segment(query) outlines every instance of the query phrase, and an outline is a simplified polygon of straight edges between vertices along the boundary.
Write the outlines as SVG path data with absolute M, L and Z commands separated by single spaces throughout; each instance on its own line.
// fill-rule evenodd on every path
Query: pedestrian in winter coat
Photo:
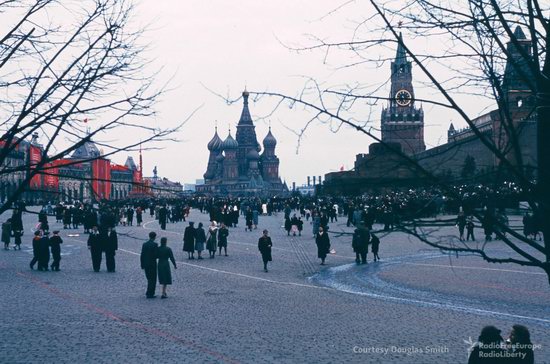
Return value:
M 216 221 L 212 221 L 211 226 L 210 226 L 208 231 L 206 247 L 209 252 L 210 257 L 211 259 L 215 258 L 215 254 L 217 250 L 217 230 L 218 230 Z
M 358 228 L 355 229 L 352 240 L 352 246 L 354 251 L 356 255 L 356 264 L 367 264 L 367 260 L 368 246 L 370 240 L 370 236 L 369 231 L 360 224 Z
M 158 245 L 155 241 L 156 237 L 156 232 L 149 232 L 149 240 L 143 244 L 141 252 L 140 257 L 141 268 L 145 271 L 146 278 L 148 283 L 147 285 L 146 298 L 156 298 L 155 294 L 157 279 L 157 269 L 158 249 Z
M 295 213 L 290 221 L 291 229 L 290 229 L 294 237 L 295 236 L 298 231 L 298 225 L 299 223 L 298 218 Z
M 116 268 L 116 264 L 115 260 L 116 250 L 118 250 L 118 236 L 116 230 L 113 228 L 108 228 L 105 238 L 105 248 L 104 246 L 107 269 L 108 272 L 115 272 Z
M 177 267 L 173 253 L 171 249 L 167 245 L 167 238 L 162 236 L 161 240 L 161 244 L 158 250 L 158 279 L 159 283 L 162 287 L 162 294 L 161 298 L 164 299 L 168 297 L 166 291 L 167 285 L 172 285 L 172 279 L 170 267 L 169 260 L 171 261 L 175 270 Z
M 38 231 L 35 231 L 34 236 L 32 242 L 33 254 L 33 258 L 29 264 L 32 271 L 34 269 L 34 265 L 37 263 L 39 258 L 40 242 L 42 236 L 42 232 L 40 230 L 36 230 Z
M 458 227 L 459 231 L 459 239 L 460 241 L 464 241 L 464 230 L 466 226 L 466 216 L 464 212 L 461 207 L 461 210 L 458 215 L 456 221 L 456 226 Z
M 254 208 L 253 212 L 252 210 L 253 218 L 254 229 L 257 229 L 258 224 L 258 220 L 259 212 L 258 214 L 257 208 Z
M 93 269 L 95 272 L 99 272 L 101 264 L 103 252 L 102 239 L 97 226 L 93 226 L 87 241 L 87 245 L 89 250 L 90 250 L 92 262 Z
M 12 229 L 11 218 L 8 218 L 2 225 L 1 237 L 4 244 L 4 248 L 5 250 L 9 250 L 9 246 L 11 238 L 11 233 Z
M 285 218 L 284 227 L 287 232 L 287 237 L 288 235 L 289 237 L 292 226 L 292 224 L 290 218 Z
M 59 265 L 60 267 L 61 253 L 61 245 L 63 241 L 59 235 L 59 231 L 55 230 L 54 232 L 53 230 L 53 235 L 49 240 L 53 261 L 50 267 L 52 271 L 60 271 Z
M 220 228 L 218 231 L 218 242 L 219 254 L 217 255 L 221 255 L 222 248 L 224 249 L 225 255 L 226 256 L 228 256 L 227 251 L 227 247 L 229 231 L 227 227 L 226 227 L 224 223 L 222 223 Z
M 206 235 L 202 223 L 199 223 L 197 228 L 195 232 L 195 250 L 197 251 L 198 257 L 197 259 L 201 260 L 203 259 L 201 255 L 202 251 L 205 249 Z
M 251 209 L 249 208 L 248 208 L 245 216 L 246 224 L 245 231 L 248 229 L 250 231 L 252 230 L 253 220 L 253 213 Z
M 466 228 L 467 232 L 466 241 L 469 241 L 470 237 L 472 241 L 475 241 L 474 230 L 475 225 L 474 224 L 473 219 L 471 216 L 466 223 Z
M 268 272 L 267 266 L 268 262 L 272 261 L 272 253 L 271 255 L 272 247 L 272 243 L 271 239 L 268 235 L 268 231 L 267 229 L 263 231 L 263 236 L 259 238 L 258 244 L 258 248 L 262 256 L 262 258 L 264 266 L 264 272 Z
M 325 232 L 323 227 L 319 227 L 319 231 L 317 235 L 316 236 L 316 243 L 318 251 L 318 256 L 321 260 L 321 265 L 325 265 L 325 260 L 327 255 L 330 251 L 330 240 L 327 232 Z
M 48 267 L 50 258 L 50 251 L 49 234 L 48 232 L 44 232 L 39 242 L 38 263 L 38 270 L 43 271 L 49 271 Z
M 194 222 L 189 222 L 189 226 L 185 228 L 183 240 L 184 242 L 183 247 L 183 251 L 188 252 L 188 259 L 192 260 L 194 259 L 195 241 L 196 231 L 194 227 Z

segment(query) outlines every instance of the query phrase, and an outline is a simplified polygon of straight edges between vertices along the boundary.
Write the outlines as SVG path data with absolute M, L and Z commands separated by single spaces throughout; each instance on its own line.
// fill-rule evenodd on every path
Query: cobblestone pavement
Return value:
M 3 292 L 2 305 L 4 314 L 0 323 L 3 344 L 0 363 L 54 362 L 133 363 L 217 362 L 240 363 L 454 363 L 467 362 L 469 337 L 475 341 L 483 325 L 496 325 L 507 335 L 512 324 L 521 323 L 530 328 L 533 341 L 541 346 L 535 353 L 537 363 L 550 363 L 550 288 L 546 277 L 539 270 L 511 265 L 490 265 L 474 257 L 450 258 L 399 232 L 381 238 L 381 262 L 354 266 L 349 234 L 331 238 L 336 254 L 329 255 L 326 266 L 320 266 L 308 223 L 302 237 L 288 237 L 281 226 L 282 216 L 262 217 L 257 231 L 245 232 L 243 226 L 230 229 L 228 255 L 201 261 L 187 260 L 182 251 L 182 232 L 187 223 L 169 224 L 166 231 L 160 231 L 157 223 L 147 216 L 143 227 L 117 227 L 120 238 L 116 273 L 107 273 L 103 262 L 101 273 L 93 272 L 85 234 L 80 230 L 63 230 L 61 272 L 30 271 L 28 264 L 31 258 L 31 229 L 36 223 L 36 215 L 26 213 L 24 217 L 25 231 L 23 251 L 0 251 L 0 286 Z M 151 229 L 167 237 L 178 262 L 178 270 L 172 272 L 174 283 L 169 289 L 169 299 L 145 299 L 146 280 L 139 266 L 139 249 Z M 256 244 L 262 228 L 268 228 L 274 241 L 273 258 L 269 273 L 264 273 Z M 352 232 L 341 221 L 331 224 L 331 231 Z M 207 216 L 193 210 L 191 221 L 207 223 Z M 439 232 L 442 236 L 455 234 L 454 228 L 445 228 Z M 497 254 L 502 248 L 496 241 L 491 247 Z M 49 219 L 52 229 L 62 227 Z

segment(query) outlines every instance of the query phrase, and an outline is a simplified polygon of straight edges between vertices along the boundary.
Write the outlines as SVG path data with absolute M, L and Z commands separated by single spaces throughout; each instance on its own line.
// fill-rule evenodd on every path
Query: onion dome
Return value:
M 269 128 L 269 131 L 263 141 L 264 148 L 273 147 L 275 147 L 277 143 L 277 141 L 271 132 L 271 128 Z
M 247 154 L 247 159 L 250 160 L 259 160 L 260 158 L 260 156 L 257 150 L 253 149 L 251 149 Z
M 227 138 L 225 140 L 222 145 L 222 147 L 224 150 L 228 150 L 237 149 L 239 146 L 238 142 L 232 137 L 231 132 L 229 132 L 229 134 Z
M 215 133 L 213 137 L 210 141 L 207 146 L 209 151 L 218 151 L 221 149 L 222 145 L 222 141 L 219 137 L 217 131 L 217 127 Z

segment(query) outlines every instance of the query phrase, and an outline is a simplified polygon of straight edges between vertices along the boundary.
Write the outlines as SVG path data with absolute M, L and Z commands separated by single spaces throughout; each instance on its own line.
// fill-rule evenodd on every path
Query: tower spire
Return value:
M 140 142 L 139 159 L 139 166 L 140 182 L 142 181 L 143 162 L 142 155 L 142 146 Z
M 394 63 L 397 65 L 402 65 L 407 63 L 407 59 L 406 52 L 403 41 L 402 33 L 400 32 L 398 40 L 398 45 L 396 53 L 396 55 Z

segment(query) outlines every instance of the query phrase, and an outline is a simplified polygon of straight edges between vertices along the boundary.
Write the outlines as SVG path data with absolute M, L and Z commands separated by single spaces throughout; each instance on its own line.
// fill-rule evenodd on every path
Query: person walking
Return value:
M 475 241 L 474 230 L 475 226 L 473 221 L 473 217 L 471 216 L 470 216 L 466 224 L 466 228 L 467 232 L 466 241 L 469 241 L 471 237 L 472 242 L 473 241 Z
M 253 217 L 253 221 L 254 229 L 257 229 L 258 223 L 259 215 L 257 207 L 254 207 L 253 212 L 252 210 Z
M 143 244 L 140 256 L 141 269 L 145 270 L 145 275 L 148 283 L 147 285 L 146 298 L 154 298 L 157 296 L 155 294 L 157 278 L 157 269 L 158 249 L 159 249 L 158 245 L 155 241 L 157 233 L 153 232 L 149 232 L 149 240 Z
M 11 233 L 12 229 L 11 218 L 9 218 L 2 224 L 1 231 L 1 235 L 2 241 L 4 244 L 4 250 L 9 250 L 9 246 L 11 238 Z
M 378 237 L 376 235 L 372 234 L 371 235 L 371 240 L 370 238 L 371 246 L 371 252 L 372 252 L 374 257 L 373 257 L 375 262 L 380 260 L 380 258 L 378 254 L 380 241 Z
M 466 218 L 466 216 L 462 208 L 460 206 L 460 210 L 456 220 L 456 226 L 458 227 L 459 231 L 459 239 L 460 241 L 464 241 L 464 231 L 467 223 Z
M 167 237 L 162 237 L 160 242 L 161 244 L 158 250 L 158 279 L 159 283 L 162 287 L 162 293 L 161 298 L 164 299 L 168 297 L 166 292 L 167 286 L 172 284 L 172 279 L 170 267 L 169 260 L 171 261 L 175 270 L 177 267 L 172 250 L 167 245 Z
M 319 231 L 315 238 L 318 252 L 318 256 L 321 260 L 321 265 L 325 265 L 325 260 L 327 256 L 327 255 L 330 251 L 330 240 L 328 236 L 328 233 L 324 231 L 324 227 L 320 226 Z
M 50 249 L 49 236 L 49 232 L 44 231 L 42 235 L 39 242 L 38 266 L 38 271 L 49 271 Z
M 355 259 L 357 265 L 362 264 L 367 264 L 367 260 L 368 246 L 370 238 L 370 235 L 368 230 L 359 225 L 359 227 L 354 230 L 352 241 L 352 246 L 354 251 L 356 255 L 356 261 Z
M 250 207 L 249 207 L 246 212 L 245 218 L 246 222 L 245 231 L 252 231 L 253 219 L 253 213 Z
M 127 222 L 128 226 L 133 226 L 133 224 L 134 210 L 132 206 L 129 206 L 126 212 Z
M 116 262 L 115 260 L 116 250 L 118 250 L 118 236 L 116 230 L 113 228 L 108 228 L 105 239 L 105 254 L 107 269 L 108 272 L 115 272 L 116 268 Z
M 188 254 L 188 259 L 191 260 L 195 259 L 194 256 L 195 245 L 196 231 L 194 227 L 194 222 L 189 222 L 189 226 L 185 228 L 183 240 L 184 244 L 183 245 L 183 251 L 187 252 Z
M 92 264 L 94 272 L 99 272 L 101 264 L 102 258 L 103 252 L 102 254 L 103 249 L 102 244 L 102 238 L 98 230 L 97 225 L 94 225 L 89 235 L 87 243 L 88 248 L 91 254 Z
M 268 262 L 272 261 L 272 241 L 268 234 L 270 234 L 266 228 L 264 231 L 263 229 L 263 235 L 259 239 L 258 244 L 258 248 L 262 256 L 262 258 L 264 266 L 264 272 L 268 272 L 268 270 L 267 266 Z
M 60 271 L 61 249 L 61 245 L 63 242 L 62 238 L 59 235 L 59 230 L 54 230 L 53 235 L 49 240 L 53 261 L 50 267 L 52 271 Z
M 222 249 L 223 247 L 225 254 L 225 256 L 228 256 L 227 251 L 227 247 L 229 231 L 225 224 L 221 222 L 221 226 L 218 232 L 218 242 L 219 254 L 217 255 L 221 255 Z
M 287 237 L 288 235 L 289 237 L 292 226 L 290 218 L 285 218 L 284 227 L 287 232 Z
M 206 234 L 203 227 L 203 224 L 200 222 L 198 225 L 198 227 L 195 232 L 195 250 L 197 251 L 197 255 L 198 255 L 197 259 L 201 260 L 203 259 L 201 255 L 205 247 L 206 238 Z
M 212 221 L 208 231 L 206 247 L 209 252 L 210 257 L 211 259 L 215 258 L 215 254 L 217 250 L 217 230 L 218 230 L 216 221 Z
M 158 217 L 159 215 L 159 223 L 161 227 L 162 230 L 166 230 L 166 226 L 168 214 L 168 210 L 167 210 L 166 206 L 162 206 L 159 210 Z
M 142 226 L 141 225 L 143 221 L 143 211 L 141 207 L 139 205 L 138 208 L 136 210 L 136 221 L 138 226 Z
M 34 236 L 32 241 L 33 253 L 33 258 L 30 263 L 29 265 L 30 265 L 31 270 L 34 270 L 34 266 L 38 261 L 39 258 L 40 240 L 42 236 L 42 231 L 38 230 L 34 232 Z

